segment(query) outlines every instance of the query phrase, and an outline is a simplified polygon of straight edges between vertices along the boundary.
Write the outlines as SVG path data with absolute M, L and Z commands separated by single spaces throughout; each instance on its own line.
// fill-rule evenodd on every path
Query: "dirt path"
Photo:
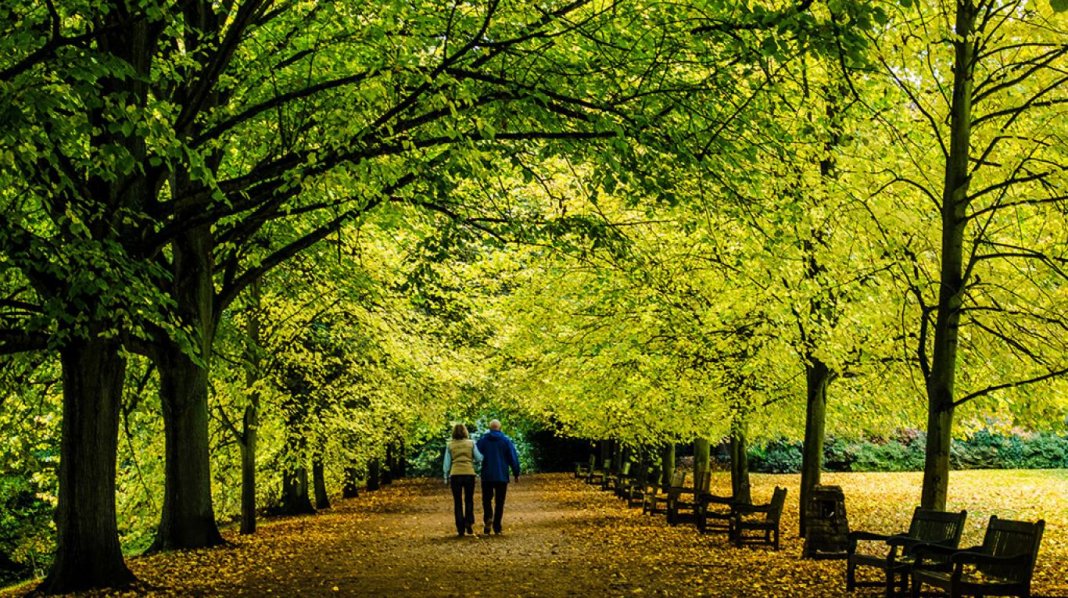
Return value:
M 309 594 L 456 596 L 584 596 L 626 592 L 628 581 L 610 572 L 607 546 L 596 536 L 606 523 L 606 509 L 618 508 L 618 501 L 564 476 L 528 476 L 509 486 L 502 536 L 481 534 L 480 491 L 476 489 L 476 536 L 456 537 L 452 518 L 451 495 L 440 480 L 404 481 L 365 500 L 359 499 L 338 505 L 331 514 L 315 517 L 319 524 L 335 518 L 345 522 L 334 543 L 325 551 L 319 551 L 304 571 L 304 584 L 297 589 L 277 575 L 258 575 L 248 579 L 243 589 L 257 595 L 273 588 Z
M 800 546 L 785 545 L 783 551 L 729 548 L 722 536 L 699 536 L 691 525 L 668 526 L 663 517 L 642 516 L 640 509 L 627 509 L 620 500 L 564 474 L 526 476 L 509 488 L 503 535 L 456 537 L 452 520 L 451 497 L 441 480 L 404 480 L 386 488 L 334 506 L 328 513 L 266 522 L 254 537 L 227 536 L 234 543 L 227 548 L 131 559 L 131 566 L 145 584 L 139 590 L 172 595 L 535 596 L 610 596 L 659 595 L 682 596 L 843 596 L 840 565 L 799 560 Z M 480 493 L 476 489 L 476 532 L 481 532 Z

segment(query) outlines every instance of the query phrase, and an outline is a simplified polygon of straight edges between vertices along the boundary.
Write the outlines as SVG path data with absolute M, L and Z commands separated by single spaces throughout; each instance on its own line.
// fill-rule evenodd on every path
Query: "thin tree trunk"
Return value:
M 393 456 L 393 461 L 391 469 L 391 475 L 393 479 L 400 479 L 404 477 L 406 468 L 405 445 L 403 440 L 397 440 L 396 450 Z
M 676 448 L 674 443 L 667 443 L 662 447 L 661 460 L 661 473 L 660 478 L 661 486 L 666 488 L 670 485 L 671 479 L 675 469 Z
M 694 440 L 694 470 L 695 482 L 706 472 L 710 470 L 710 441 L 705 438 L 699 438 Z
M 315 505 L 318 510 L 330 509 L 330 502 L 326 487 L 325 478 L 325 472 L 321 454 L 317 454 L 313 456 L 313 482 L 315 498 Z
M 343 498 L 353 498 L 358 497 L 359 493 L 358 485 L 359 479 L 358 469 L 354 467 L 347 467 L 345 470 L 345 480 L 342 489 L 342 494 Z
M 249 285 L 250 310 L 246 331 L 248 336 L 246 352 L 246 386 L 252 390 L 244 412 L 242 433 L 240 437 L 242 469 L 241 515 L 240 534 L 255 534 L 257 524 L 256 505 L 256 460 L 260 395 L 255 386 L 261 376 L 261 294 L 260 282 L 256 280 Z
M 822 466 L 828 389 L 835 373 L 816 355 L 820 340 L 825 339 L 824 327 L 833 325 L 838 319 L 836 295 L 828 289 L 821 295 L 810 299 L 808 314 L 811 320 L 817 323 L 813 330 L 804 321 L 800 321 L 804 351 L 806 382 L 806 418 L 799 500 L 799 519 L 800 535 L 804 538 L 806 523 L 806 507 L 814 487 L 820 483 Z M 824 154 L 819 163 L 821 181 L 825 187 L 837 177 L 835 152 L 841 141 L 842 122 L 843 116 L 839 105 L 840 99 L 847 94 L 841 86 L 823 86 L 826 103 L 826 117 L 830 125 L 829 136 L 825 144 Z M 818 283 L 827 270 L 819 261 L 817 249 L 827 247 L 825 230 L 815 228 L 812 232 L 812 238 L 803 243 L 805 254 L 805 280 Z
M 386 444 L 386 453 L 384 463 L 380 467 L 379 471 L 380 485 L 388 485 L 392 483 L 392 479 L 391 475 L 394 448 L 392 442 Z
M 60 454 L 58 506 L 56 511 L 57 547 L 52 569 L 38 590 L 47 594 L 65 593 L 100 587 L 125 587 L 136 579 L 125 564 L 118 537 L 115 502 L 115 486 L 119 415 L 126 365 L 117 341 L 97 338 L 88 341 L 75 339 L 60 351 L 63 381 L 63 424 Z
M 255 534 L 257 524 L 256 507 L 256 453 L 258 434 L 258 398 L 254 398 L 250 404 L 246 406 L 243 419 L 243 429 L 241 447 L 242 477 L 240 534 Z
M 368 476 L 366 489 L 369 491 L 377 491 L 380 487 L 380 468 L 381 468 L 379 459 L 377 457 L 370 460 L 367 465 L 368 471 Z
M 800 535 L 804 536 L 806 522 L 805 517 L 806 507 L 813 488 L 820 483 L 824 448 L 827 390 L 832 375 L 827 365 L 814 356 L 810 356 L 810 363 L 806 365 L 806 422 L 803 452 L 799 503 L 800 507 Z
M 976 8 L 972 0 L 963 0 L 956 3 L 956 19 L 954 45 L 953 89 L 950 119 L 950 148 L 947 160 L 942 197 L 942 225 L 940 283 L 930 372 L 926 386 L 928 397 L 928 425 L 921 507 L 944 510 L 948 490 L 949 456 L 954 410 L 954 390 L 960 317 L 964 289 L 963 272 L 963 248 L 968 198 L 972 88 L 974 69 L 974 31 Z
M 624 462 L 626 450 L 620 441 L 613 441 L 614 446 L 612 462 L 612 470 L 617 473 L 621 471 L 623 462 Z

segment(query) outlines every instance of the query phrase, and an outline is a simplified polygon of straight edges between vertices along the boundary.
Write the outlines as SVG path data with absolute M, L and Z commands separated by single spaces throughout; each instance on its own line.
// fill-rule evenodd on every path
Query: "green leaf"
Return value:
M 1052 8 L 1056 12 L 1063 12 L 1068 11 L 1068 0 L 1050 0 L 1050 4 Z

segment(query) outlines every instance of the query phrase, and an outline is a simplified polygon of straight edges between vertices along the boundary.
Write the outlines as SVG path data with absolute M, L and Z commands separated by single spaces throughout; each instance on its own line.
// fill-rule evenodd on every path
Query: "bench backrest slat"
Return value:
M 926 509 L 916 507 L 907 536 L 929 543 L 937 544 L 949 547 L 957 547 L 960 541 L 967 513 L 966 509 L 959 512 L 950 512 Z
M 774 491 L 766 517 L 766 522 L 777 524 L 781 516 L 785 503 L 787 488 L 776 487 Z
M 1031 578 L 1034 566 L 1044 529 L 1044 521 L 1030 522 L 1000 519 L 992 515 L 983 540 L 983 552 L 992 556 L 1005 557 L 1021 555 L 1028 555 L 1029 561 L 1022 566 L 983 564 L 976 568 L 985 575 L 1023 582 Z

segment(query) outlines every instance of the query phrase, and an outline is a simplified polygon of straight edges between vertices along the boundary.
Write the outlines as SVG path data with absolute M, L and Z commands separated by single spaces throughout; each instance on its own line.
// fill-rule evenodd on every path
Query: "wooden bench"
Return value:
M 643 513 L 654 514 L 662 511 L 666 512 L 668 503 L 674 491 L 678 490 L 682 490 L 685 482 L 686 473 L 681 470 L 676 470 L 672 475 L 671 481 L 668 488 L 664 489 L 659 486 L 654 484 L 652 488 L 648 488 L 643 500 Z
M 615 492 L 624 482 L 629 476 L 631 465 L 630 461 L 624 461 L 621 465 L 619 471 L 611 471 L 605 474 L 601 485 L 602 490 Z
M 622 499 L 627 499 L 636 491 L 640 494 L 646 480 L 648 465 L 646 460 L 643 455 L 636 465 L 631 468 L 620 480 L 617 484 L 615 492 L 616 496 Z
M 647 464 L 642 470 L 640 467 L 640 474 L 632 479 L 629 485 L 622 494 L 622 497 L 626 502 L 627 507 L 642 507 L 645 503 L 645 497 L 647 493 L 656 493 L 659 489 L 659 471 L 654 467 L 649 467 Z
M 702 496 L 707 494 L 711 484 L 711 470 L 695 476 L 695 487 L 691 489 L 680 489 L 670 497 L 667 506 L 667 522 L 672 525 L 679 523 L 686 519 L 696 520 L 696 513 Z
M 914 511 L 908 530 L 902 534 L 888 535 L 862 531 L 851 532 L 848 536 L 846 585 L 849 592 L 858 587 L 885 587 L 887 596 L 908 592 L 909 573 L 914 562 L 913 549 L 920 544 L 934 544 L 956 549 L 959 543 L 967 513 L 966 511 L 950 512 L 924 509 L 917 507 Z M 856 570 L 858 566 L 875 568 L 883 571 L 884 579 L 877 581 L 856 581 Z M 874 542 L 880 544 L 880 555 L 856 551 L 860 542 Z
M 735 505 L 750 504 L 748 484 L 743 483 L 742 489 L 738 496 L 729 497 L 714 495 L 707 492 L 700 497 L 697 511 L 695 515 L 695 524 L 700 533 L 729 533 L 730 527 L 730 521 L 733 517 Z
M 1007 595 L 1028 597 L 1035 563 L 1044 530 L 1044 521 L 1031 522 L 1007 520 L 992 516 L 988 524 L 982 545 L 958 551 L 935 545 L 917 545 L 914 551 L 916 560 L 912 570 L 912 596 L 918 597 L 924 584 L 948 591 L 951 596 L 972 595 L 976 596 Z
M 594 470 L 596 463 L 596 456 L 592 453 L 589 457 L 588 462 L 575 462 L 575 478 L 580 478 L 578 479 L 586 478 L 590 472 Z
M 780 521 L 785 502 L 787 490 L 776 486 L 770 503 L 763 505 L 750 505 L 738 504 L 734 505 L 729 531 L 730 537 L 738 547 L 746 543 L 758 543 L 771 544 L 777 551 L 779 547 Z M 748 531 L 763 532 L 762 536 L 745 536 Z M 762 518 L 752 517 L 763 514 Z
M 591 464 L 585 480 L 587 484 L 603 484 L 604 477 L 608 473 L 605 467 L 605 463 L 602 463 L 602 469 L 596 469 L 596 457 L 591 455 Z

